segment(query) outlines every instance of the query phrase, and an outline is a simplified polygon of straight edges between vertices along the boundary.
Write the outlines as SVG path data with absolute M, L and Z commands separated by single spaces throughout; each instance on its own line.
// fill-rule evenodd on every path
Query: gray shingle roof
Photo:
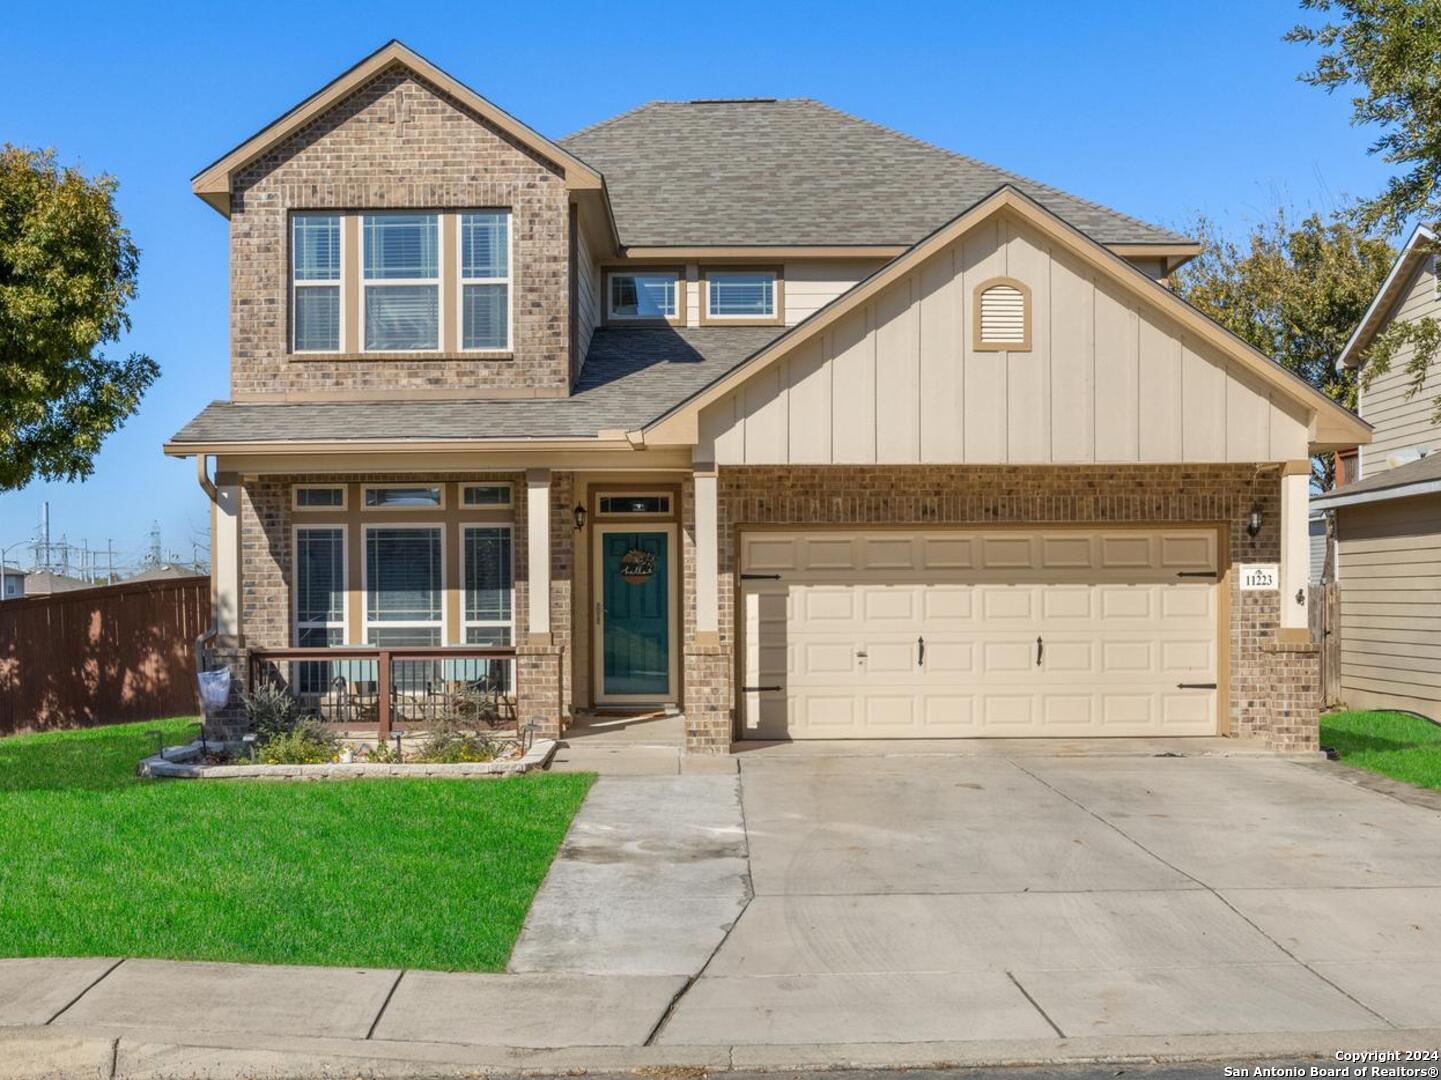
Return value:
M 631 246 L 750 245 L 911 245 L 1004 183 L 1011 183 L 1099 243 L 1178 243 L 1188 238 L 1053 188 L 806 99 L 717 102 L 653 102 L 559 140 L 560 145 L 604 174 L 623 244 Z
M 286 441 L 350 441 L 476 438 L 585 438 L 605 429 L 635 430 L 724 375 L 784 332 L 784 327 L 707 327 L 703 328 L 603 328 L 595 331 L 575 392 L 565 399 L 282 403 L 213 402 L 171 439 L 172 444 Z
M 1317 509 L 1326 509 L 1353 496 L 1385 491 L 1433 481 L 1441 481 L 1441 452 L 1436 452 L 1399 466 L 1388 469 L 1356 482 L 1347 484 L 1311 500 L 1311 506 Z

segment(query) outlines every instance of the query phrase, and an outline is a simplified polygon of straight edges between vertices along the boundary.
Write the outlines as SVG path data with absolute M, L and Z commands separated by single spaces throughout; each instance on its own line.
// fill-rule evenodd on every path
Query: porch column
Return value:
M 213 621 L 217 635 L 222 639 L 238 639 L 241 633 L 240 521 L 241 487 L 235 474 L 217 474 L 216 495 L 212 512 L 213 539 L 211 576 Z
M 1309 542 L 1308 525 L 1310 461 L 1291 461 L 1284 465 L 1281 478 L 1281 510 L 1280 577 L 1281 583 L 1280 640 L 1292 642 L 1309 641 L 1308 600 Z
M 698 644 L 715 644 L 719 643 L 718 624 L 718 504 L 717 476 L 714 464 L 697 462 L 694 468 L 696 562 L 695 573 L 696 611 L 696 636 Z
M 549 644 L 550 633 L 551 551 L 550 523 L 551 477 L 550 469 L 527 469 L 528 579 L 528 628 L 531 644 Z

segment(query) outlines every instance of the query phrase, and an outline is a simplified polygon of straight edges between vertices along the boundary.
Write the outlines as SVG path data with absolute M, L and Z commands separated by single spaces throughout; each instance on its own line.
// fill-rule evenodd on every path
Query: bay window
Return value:
M 485 350 L 504 351 L 510 349 L 510 214 L 504 211 L 467 212 L 460 215 L 461 349 L 466 350 Z
M 440 246 L 439 215 L 432 213 L 388 213 L 363 215 L 363 340 L 366 351 L 428 351 L 440 348 Z
M 383 646 L 437 646 L 442 644 L 443 606 L 442 527 L 438 526 L 365 526 L 365 634 L 367 644 Z
M 341 349 L 341 225 L 339 215 L 305 213 L 293 215 L 291 226 L 291 328 L 293 347 L 296 352 L 333 352 Z

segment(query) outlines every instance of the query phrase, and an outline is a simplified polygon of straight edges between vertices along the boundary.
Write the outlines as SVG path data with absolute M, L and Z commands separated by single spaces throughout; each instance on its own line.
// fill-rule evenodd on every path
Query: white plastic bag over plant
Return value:
M 223 708 L 229 700 L 231 681 L 231 672 L 227 667 L 211 671 L 203 671 L 198 674 L 199 688 L 202 706 L 207 712 Z

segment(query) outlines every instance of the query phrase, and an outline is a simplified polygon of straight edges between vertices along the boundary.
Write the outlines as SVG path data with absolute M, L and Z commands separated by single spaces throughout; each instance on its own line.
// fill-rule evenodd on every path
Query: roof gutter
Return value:
M 446 452 L 500 453 L 505 452 L 621 450 L 636 449 L 629 439 L 622 435 L 608 438 L 583 437 L 555 439 L 329 440 L 239 441 L 193 442 L 172 440 L 164 443 L 163 450 L 167 456 L 183 458 L 198 454 L 202 470 L 205 455 L 262 454 L 305 456 L 319 453 L 336 454 L 365 454 L 388 453 L 401 455 Z
M 1343 487 L 1339 492 L 1312 499 L 1310 504 L 1313 509 L 1328 510 L 1348 506 L 1389 501 L 1397 499 L 1436 494 L 1441 494 L 1441 479 L 1437 479 L 1359 492 L 1348 495 Z

